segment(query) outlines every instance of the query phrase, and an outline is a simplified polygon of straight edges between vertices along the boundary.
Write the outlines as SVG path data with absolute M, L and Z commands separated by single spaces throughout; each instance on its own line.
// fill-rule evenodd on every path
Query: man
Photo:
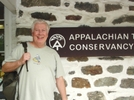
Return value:
M 22 64 L 23 65 L 24 64 L 23 68 L 20 74 L 19 89 L 19 100 L 54 100 L 54 91 L 56 87 L 57 86 L 62 98 L 62 100 L 67 100 L 66 93 L 65 85 L 63 77 L 64 73 L 63 68 L 61 63 L 60 58 L 57 52 L 46 45 L 46 41 L 48 37 L 49 29 L 50 29 L 48 24 L 43 20 L 39 20 L 41 19 L 34 21 L 32 27 L 32 33 L 33 41 L 29 42 L 27 42 L 28 47 L 27 48 L 28 52 L 26 53 L 25 54 L 21 44 L 18 44 L 16 48 L 14 48 L 11 54 L 8 58 L 3 61 L 2 71 L 4 72 L 8 72 L 16 70 L 19 71 Z M 26 61 L 28 61 L 28 69 L 29 71 L 27 72 L 25 64 Z

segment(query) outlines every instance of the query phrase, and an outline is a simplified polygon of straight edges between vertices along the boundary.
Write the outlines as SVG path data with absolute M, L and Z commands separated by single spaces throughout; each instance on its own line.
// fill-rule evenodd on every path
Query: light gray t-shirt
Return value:
M 27 49 L 29 53 L 30 51 L 31 56 L 30 60 L 28 62 L 28 69 L 29 71 L 27 73 L 26 66 L 24 65 L 22 70 L 20 76 L 19 88 L 20 100 L 54 100 L 54 93 L 53 93 L 56 88 L 56 84 L 55 78 L 57 78 L 64 75 L 64 72 L 63 67 L 61 63 L 60 58 L 57 52 L 49 47 L 47 46 L 46 46 L 43 48 L 36 48 L 29 43 L 27 43 L 28 45 Z M 12 51 L 11 55 L 3 61 L 3 65 L 6 62 L 15 61 L 21 58 L 21 57 L 24 52 L 24 50 L 21 44 L 18 44 L 16 48 Z M 18 71 L 21 69 L 19 68 L 16 70 Z

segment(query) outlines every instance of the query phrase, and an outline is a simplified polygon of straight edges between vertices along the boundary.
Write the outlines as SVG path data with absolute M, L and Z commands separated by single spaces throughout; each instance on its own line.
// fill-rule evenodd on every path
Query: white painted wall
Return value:
M 12 13 L 11 14 L 11 10 L 10 12 L 5 6 L 5 12 L 4 10 L 5 14 L 4 13 L 5 22 L 4 20 L 5 24 L 4 22 L 5 26 L 4 25 L 5 29 L 4 32 L 5 30 L 5 35 L 4 38 L 5 36 L 4 42 L 5 40 L 5 57 L 7 57 L 10 53 L 14 46 L 15 47 L 16 46 L 17 38 L 15 37 L 16 31 L 16 15 Z

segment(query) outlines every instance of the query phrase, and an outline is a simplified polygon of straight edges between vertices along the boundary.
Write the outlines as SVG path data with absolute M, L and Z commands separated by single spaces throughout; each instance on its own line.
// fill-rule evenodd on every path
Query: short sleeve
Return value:
M 62 63 L 61 64 L 61 60 L 60 57 L 58 53 L 55 54 L 56 66 L 56 78 L 61 77 L 59 76 L 64 76 L 65 75 Z
M 20 59 L 21 55 L 22 57 L 23 49 L 21 44 L 17 44 L 17 45 L 12 51 L 8 57 L 4 59 L 4 61 L 2 63 L 3 66 L 6 62 L 12 62 L 17 60 Z

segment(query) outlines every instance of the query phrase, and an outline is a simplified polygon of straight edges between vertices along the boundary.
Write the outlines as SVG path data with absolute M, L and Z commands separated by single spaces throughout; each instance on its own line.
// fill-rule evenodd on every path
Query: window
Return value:
M 0 66 L 1 68 L 1 64 L 4 59 L 4 6 L 0 1 L 0 10 L 1 8 L 0 13 Z
M 0 21 L 0 51 L 3 52 L 4 50 L 4 21 Z

